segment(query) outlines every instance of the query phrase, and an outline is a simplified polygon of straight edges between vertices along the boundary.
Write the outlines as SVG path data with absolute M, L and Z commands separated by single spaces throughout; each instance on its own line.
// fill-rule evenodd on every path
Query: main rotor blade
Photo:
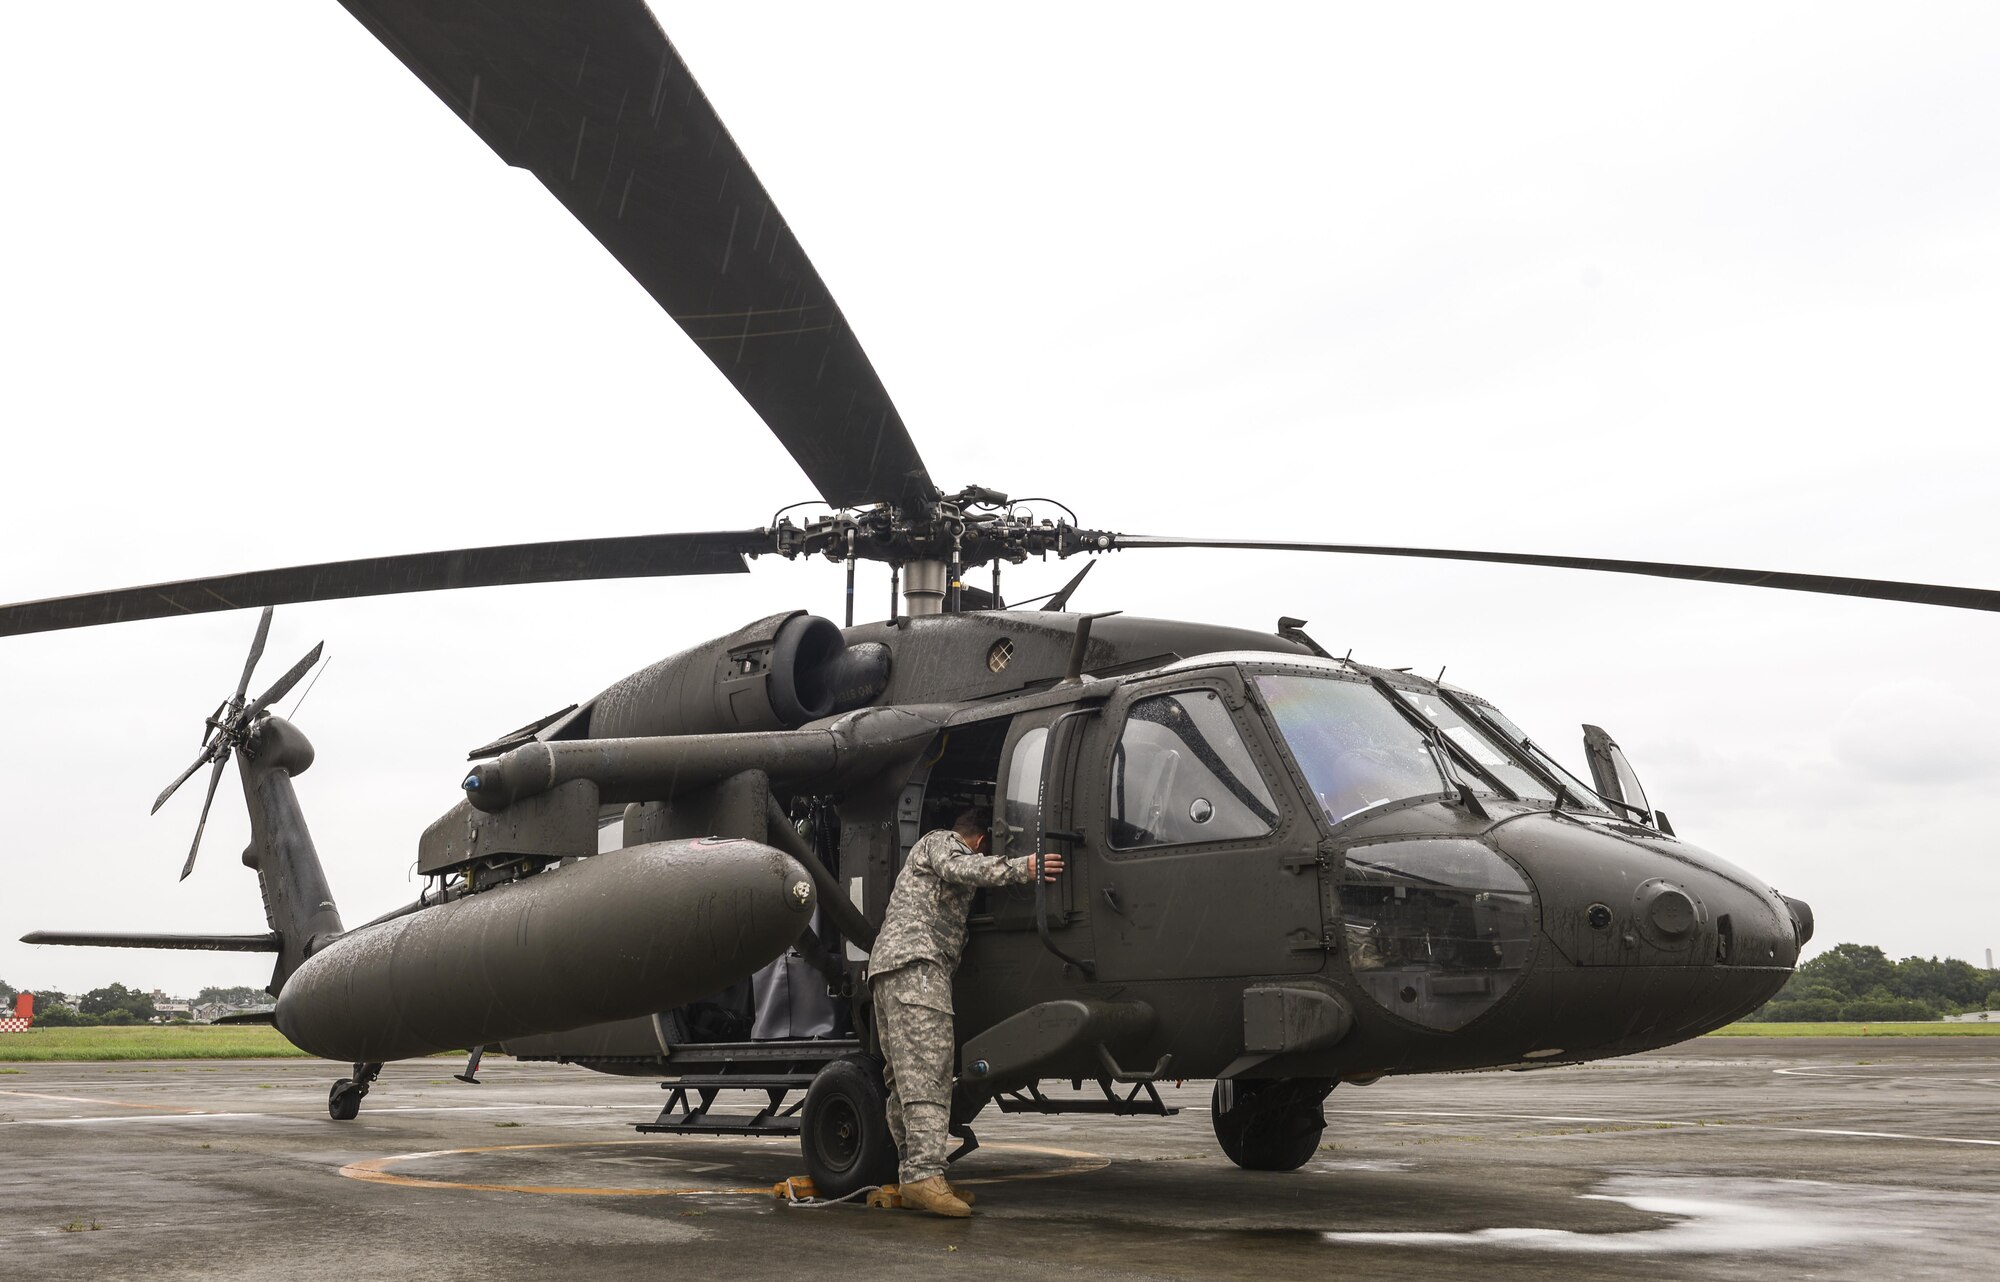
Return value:
M 0 636 L 269 605 L 510 584 L 698 575 L 748 572 L 742 553 L 769 549 L 771 539 L 760 530 L 591 538 L 401 555 L 294 567 L 174 582 L 0 606 Z
M 232 701 L 232 706 L 241 706 L 254 670 L 263 653 L 274 613 L 274 607 L 267 605 L 261 613 L 256 633 L 247 659 Z
M 315 645 L 308 653 L 261 695 L 244 709 L 241 724 L 246 727 L 268 706 L 280 699 L 294 687 L 318 661 L 322 653 L 324 642 Z
M 828 502 L 841 507 L 888 500 L 910 509 L 937 495 L 909 433 L 832 295 L 643 0 L 341 0 L 344 5 L 507 164 L 530 170 L 671 316 L 758 413 Z
M 1701 565 L 1569 556 L 1465 550 L 1251 540 L 1227 540 L 1111 534 L 1108 550 L 1132 548 L 1199 548 L 1310 552 L 1470 561 L 1598 571 L 1876 599 L 2000 612 L 2000 591 L 1956 586 Z
M 229 755 L 226 747 L 217 756 L 210 777 L 207 792 L 189 853 L 180 874 L 180 880 L 186 880 L 194 867 L 207 818 Z
M 203 765 L 207 763 L 214 757 L 220 746 L 220 740 L 211 739 L 191 765 L 185 770 L 160 793 L 153 804 L 149 814 L 156 814 L 169 798 Z

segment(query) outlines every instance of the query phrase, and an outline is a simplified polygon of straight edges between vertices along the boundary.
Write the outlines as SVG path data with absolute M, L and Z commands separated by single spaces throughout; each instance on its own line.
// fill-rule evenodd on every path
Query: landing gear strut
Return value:
M 1323 1102 L 1335 1083 L 1317 1079 L 1226 1080 L 1216 1083 L 1212 1097 L 1213 1129 L 1226 1155 L 1241 1168 L 1251 1170 L 1290 1171 L 1304 1165 L 1317 1152 L 1324 1125 Z
M 354 1077 L 338 1079 L 329 1090 L 328 1111 L 331 1118 L 337 1121 L 353 1120 L 358 1114 L 361 1100 L 368 1094 L 372 1083 L 378 1076 L 383 1066 L 379 1063 L 353 1065 Z

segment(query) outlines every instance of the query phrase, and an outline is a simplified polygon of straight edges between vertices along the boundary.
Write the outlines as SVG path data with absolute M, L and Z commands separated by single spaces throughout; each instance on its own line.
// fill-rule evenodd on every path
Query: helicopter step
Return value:
M 1180 1108 L 1165 1105 L 1153 1081 L 1141 1081 L 1126 1095 L 1119 1095 L 1113 1088 L 1111 1079 L 1096 1079 L 1103 1098 L 1052 1098 L 1043 1094 L 1037 1082 L 1023 1089 L 1002 1093 L 993 1101 L 1002 1113 L 1077 1114 L 1105 1114 L 1119 1116 L 1175 1116 Z M 1072 1082 L 1073 1088 L 1081 1089 L 1081 1082 Z
M 755 1043 L 725 1043 L 674 1047 L 673 1058 L 693 1070 L 661 1084 L 671 1094 L 656 1120 L 634 1127 L 642 1133 L 683 1133 L 798 1136 L 805 1093 L 825 1063 L 856 1052 L 860 1044 L 850 1040 L 826 1040 L 809 1042 Z M 717 1115 L 710 1112 L 720 1092 L 737 1090 L 764 1091 L 768 1102 L 753 1115 Z M 787 1106 L 786 1097 L 796 1093 L 796 1100 Z
M 787 1108 L 783 1103 L 787 1094 L 804 1091 L 812 1082 L 812 1074 L 776 1076 L 722 1075 L 700 1077 L 662 1084 L 672 1093 L 655 1122 L 636 1124 L 635 1131 L 650 1133 L 796 1136 L 802 1131 L 798 1115 L 804 1104 L 803 1094 Z M 722 1090 L 765 1090 L 770 1101 L 754 1115 L 711 1115 L 710 1108 Z

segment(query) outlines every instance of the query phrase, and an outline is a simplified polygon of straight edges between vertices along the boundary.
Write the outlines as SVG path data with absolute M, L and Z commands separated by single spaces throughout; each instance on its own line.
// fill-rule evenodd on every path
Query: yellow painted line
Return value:
M 545 1195 L 646 1196 L 770 1195 L 772 1184 L 743 1187 L 680 1188 L 646 1188 L 520 1184 L 428 1179 L 388 1169 L 400 1164 L 442 1157 L 525 1151 L 643 1145 L 665 1148 L 672 1140 L 642 1139 L 503 1145 L 417 1152 L 356 1161 L 337 1169 L 341 1177 L 399 1187 L 538 1194 Z M 988 1184 L 1022 1180 L 1035 1180 L 1085 1173 L 1110 1166 L 1110 1159 L 1098 1154 L 1031 1145 L 989 1144 L 983 1148 L 1044 1155 L 1068 1160 L 1069 1165 L 1054 1169 L 960 1180 L 965 1184 Z
M 72 1096 L 13 1090 L 0 1089 L 0 1095 L 136 1109 L 147 1109 L 173 1113 L 195 1115 L 206 1111 L 202 1110 L 156 1104 L 129 1102 L 120 1100 Z

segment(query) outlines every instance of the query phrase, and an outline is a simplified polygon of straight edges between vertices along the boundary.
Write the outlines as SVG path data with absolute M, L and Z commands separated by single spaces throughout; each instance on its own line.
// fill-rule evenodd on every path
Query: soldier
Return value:
M 929 832 L 914 845 L 896 882 L 868 967 L 878 1038 L 887 1062 L 885 1081 L 890 1090 L 888 1122 L 900 1156 L 900 1193 L 905 1204 L 946 1216 L 970 1216 L 969 1204 L 944 1179 L 955 1044 L 951 983 L 964 946 L 969 907 L 976 888 L 1033 883 L 1037 873 L 1050 882 L 1060 877 L 1065 863 L 1060 853 L 1033 854 L 1000 861 L 986 857 L 990 811 L 975 807 L 961 814 L 950 829 Z

